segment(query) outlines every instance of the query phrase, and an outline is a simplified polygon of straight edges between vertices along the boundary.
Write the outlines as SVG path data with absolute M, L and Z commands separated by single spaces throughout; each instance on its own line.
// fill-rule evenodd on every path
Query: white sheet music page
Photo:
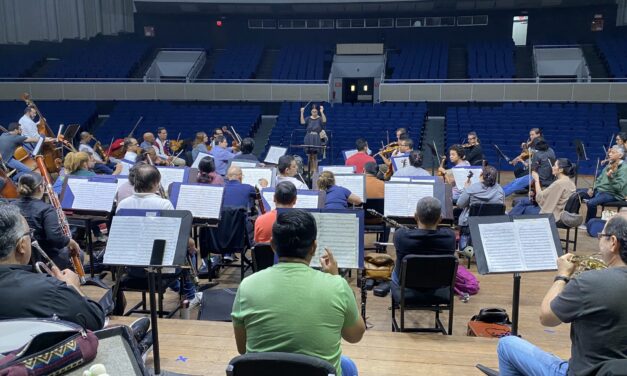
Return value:
M 130 170 L 130 167 L 131 169 L 133 165 L 129 163 L 121 161 L 120 164 L 122 165 L 122 169 L 121 174 L 124 175 L 128 175 Z
M 346 188 L 354 194 L 360 197 L 361 200 L 364 201 L 365 191 L 365 180 L 364 175 L 358 174 L 354 174 L 348 175 L 336 174 L 335 179 L 336 185 Z
M 192 168 L 198 168 L 198 166 L 200 162 L 204 157 L 208 157 L 213 158 L 210 154 L 199 152 L 191 167 Z
M 489 272 L 505 272 L 524 271 L 524 264 L 520 250 L 520 243 L 518 238 L 518 234 L 512 222 L 503 222 L 505 223 L 478 224 L 482 244 Z
M 266 156 L 264 160 L 265 163 L 276 164 L 278 164 L 278 159 L 282 156 L 287 152 L 287 148 L 275 146 L 270 146 L 270 147 Z
M 161 184 L 165 191 L 168 191 L 170 184 L 174 182 L 179 182 L 184 183 L 185 168 L 169 168 L 157 167 L 161 175 Z
M 434 184 L 430 183 L 422 184 L 411 183 L 407 184 L 384 184 L 384 216 L 401 217 L 414 217 L 417 202 L 424 197 L 434 197 Z
M 254 187 L 256 186 L 261 189 L 259 182 L 259 180 L 263 178 L 267 181 L 269 185 L 268 187 L 274 187 L 273 180 L 274 169 L 268 168 L 242 168 L 242 183 L 250 185 Z
M 113 182 L 92 182 L 85 179 L 76 179 L 68 178 L 68 187 L 71 191 L 74 197 L 74 200 L 72 204 L 72 209 L 87 210 L 110 212 L 112 208 L 115 195 L 117 191 L 117 183 Z
M 471 170 L 473 174 L 471 178 L 471 185 L 480 181 L 479 177 L 482 171 L 480 167 L 477 168 L 452 168 L 451 170 L 454 177 L 456 186 L 459 190 L 463 189 L 465 184 L 468 179 L 468 175 Z
M 325 247 L 329 248 L 333 254 L 340 268 L 346 268 L 355 269 L 359 268 L 358 258 L 359 256 L 359 219 L 355 214 L 349 213 L 322 213 L 312 212 L 317 224 L 317 242 L 318 246 L 315 255 L 310 264 L 313 267 L 320 267 L 319 259 L 324 253 Z
M 232 166 L 238 166 L 242 168 L 253 168 L 257 167 L 257 163 L 256 162 L 241 160 L 232 160 L 230 164 Z
M 163 261 L 163 265 L 173 265 L 181 223 L 181 218 L 166 217 L 114 216 L 112 222 L 104 258 L 104 264 L 148 266 L 150 262 L 154 239 L 164 239 L 166 244 Z
M 330 171 L 334 173 L 335 174 L 353 174 L 355 169 L 354 166 L 322 166 L 322 171 Z
M 557 266 L 557 252 L 555 243 L 551 229 L 549 218 L 536 218 L 524 219 L 515 219 L 513 223 L 518 235 L 525 270 L 556 270 Z
M 319 196 L 318 191 L 312 191 L 318 193 L 314 195 L 308 194 L 297 194 L 296 205 L 293 207 L 301 209 L 314 209 L 318 208 L 319 200 Z
M 220 186 L 204 185 L 181 185 L 179 191 L 176 207 L 177 210 L 189 210 L 192 214 L 194 218 L 206 218 L 215 219 L 219 218 L 221 207 L 224 187 Z

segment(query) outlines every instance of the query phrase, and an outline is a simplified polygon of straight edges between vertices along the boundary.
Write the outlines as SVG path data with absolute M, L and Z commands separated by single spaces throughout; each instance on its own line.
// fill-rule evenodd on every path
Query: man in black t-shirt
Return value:
M 27 265 L 31 258 L 31 235 L 28 224 L 20 212 L 19 208 L 12 205 L 0 204 L 0 302 L 0 319 L 35 318 L 58 319 L 73 322 L 89 330 L 99 330 L 104 326 L 105 314 L 101 306 L 97 303 L 86 298 L 80 288 L 80 284 L 77 274 L 67 269 L 62 271 L 55 267 L 51 268 L 53 276 L 32 272 L 32 267 Z
M 439 200 L 433 197 L 424 197 L 418 201 L 416 209 L 415 218 L 418 228 L 416 229 L 406 229 L 402 228 L 397 230 L 394 235 L 394 244 L 396 251 L 396 264 L 392 275 L 393 285 L 398 288 L 400 284 L 400 274 L 402 262 L 404 257 L 412 254 L 431 255 L 452 255 L 455 251 L 455 234 L 449 227 L 437 228 L 441 218 L 441 204 Z
M 541 325 L 553 327 L 563 323 L 571 323 L 571 357 L 569 361 L 562 360 L 515 336 L 502 337 L 497 347 L 500 375 L 593 375 L 606 361 L 627 358 L 627 289 L 627 218 L 620 216 L 614 216 L 607 223 L 603 232 L 598 234 L 601 259 L 608 265 L 607 269 L 584 272 L 575 278 L 571 278 L 577 266 L 571 260 L 573 254 L 566 254 L 557 260 L 557 274 L 551 287 L 542 301 L 540 319 Z

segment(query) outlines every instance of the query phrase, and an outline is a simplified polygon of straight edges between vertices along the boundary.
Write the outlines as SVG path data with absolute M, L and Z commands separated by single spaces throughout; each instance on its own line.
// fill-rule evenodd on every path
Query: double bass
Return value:
M 43 155 L 45 168 L 50 173 L 58 173 L 61 169 L 63 157 L 62 147 L 58 147 L 52 143 L 44 143 L 41 148 L 40 154 Z M 31 99 L 30 94 L 24 93 L 21 97 L 28 107 L 33 108 L 39 118 L 38 129 L 38 133 L 45 137 L 55 138 L 60 142 L 67 146 L 69 143 L 66 141 L 60 141 L 61 135 L 55 135 L 33 100 Z M 14 154 L 14 158 L 28 166 L 33 171 L 37 170 L 37 164 L 34 159 L 30 157 L 30 153 L 22 147 L 18 147 Z

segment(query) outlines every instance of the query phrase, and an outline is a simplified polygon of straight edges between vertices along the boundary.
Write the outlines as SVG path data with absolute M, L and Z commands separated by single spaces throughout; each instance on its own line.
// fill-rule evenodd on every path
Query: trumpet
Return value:
M 573 263 L 577 265 L 573 276 L 577 276 L 586 271 L 593 270 L 600 270 L 605 269 L 609 266 L 599 257 L 599 254 L 595 254 L 593 255 L 584 256 L 580 255 L 575 255 L 569 260 Z
M 31 241 L 31 247 L 35 249 L 39 254 L 44 261 L 39 261 L 34 263 L 35 270 L 39 273 L 46 273 L 51 276 L 54 276 L 52 269 L 56 267 L 58 269 L 56 265 L 52 260 L 39 245 L 37 241 Z

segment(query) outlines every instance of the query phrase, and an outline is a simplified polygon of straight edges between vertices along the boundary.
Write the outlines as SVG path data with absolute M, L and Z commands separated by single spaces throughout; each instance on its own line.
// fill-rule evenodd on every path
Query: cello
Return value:
M 8 175 L 3 166 L 0 169 L 0 197 L 4 198 L 9 199 L 17 198 L 19 195 L 16 187 L 12 180 Z

